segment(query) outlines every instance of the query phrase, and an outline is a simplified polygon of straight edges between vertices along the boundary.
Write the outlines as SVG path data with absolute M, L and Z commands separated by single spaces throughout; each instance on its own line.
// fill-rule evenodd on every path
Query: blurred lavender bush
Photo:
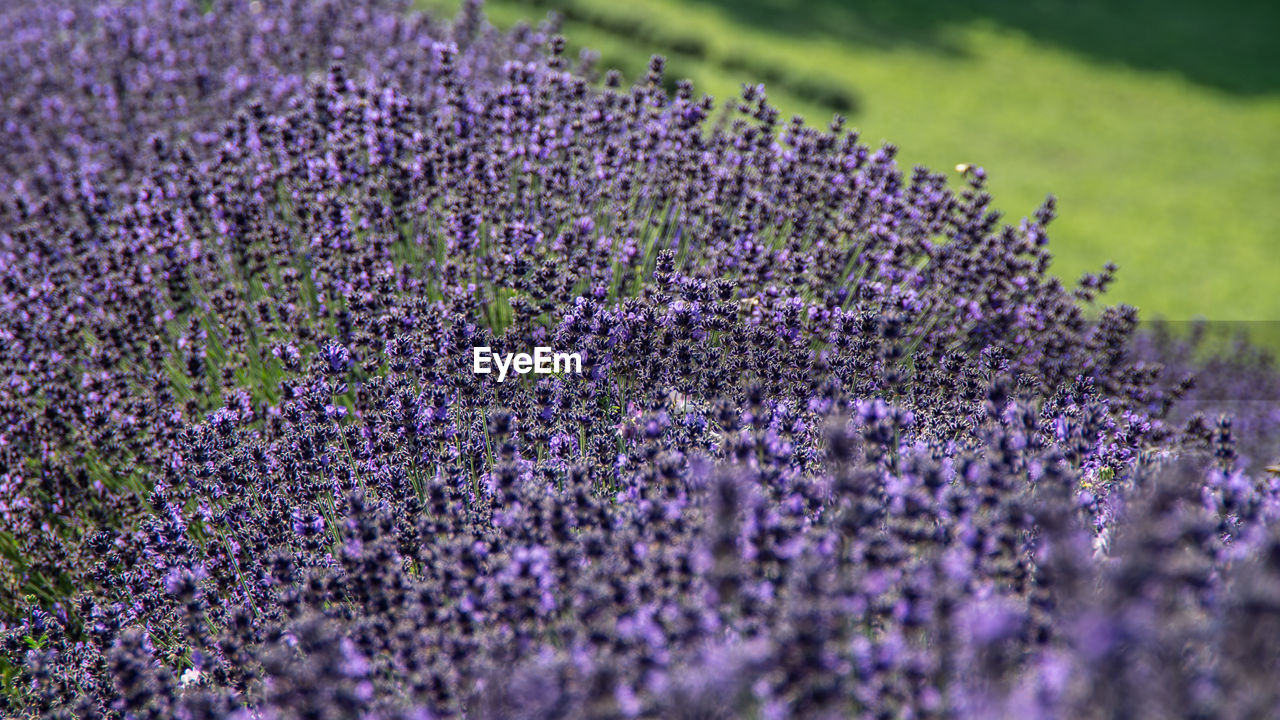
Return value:
M 666 93 L 660 58 L 633 86 L 565 57 L 553 24 L 498 35 L 471 4 L 447 26 L 412 14 L 398 2 L 61 2 L 1 13 L 0 385 L 0 707 L 8 716 L 57 718 L 1264 717 L 1279 703 L 1280 545 L 1276 476 L 1277 373 L 1266 355 L 1240 351 L 1205 360 L 1190 341 L 1139 332 L 1136 309 L 1098 306 L 1111 268 L 1067 288 L 1047 274 L 1051 199 L 1029 219 L 1003 225 L 975 168 L 959 189 L 923 167 L 904 177 L 891 146 L 868 149 L 836 119 L 827 131 L 780 119 L 757 86 L 717 108 L 682 81 Z M 500 383 L 470 373 L 471 346 L 518 352 L 541 343 L 584 353 L 586 373 Z M 1264 398 L 1229 418 L 1211 403 L 1253 390 Z

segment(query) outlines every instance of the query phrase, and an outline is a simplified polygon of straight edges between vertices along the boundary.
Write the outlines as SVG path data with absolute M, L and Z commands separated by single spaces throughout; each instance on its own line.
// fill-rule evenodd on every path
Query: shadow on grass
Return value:
M 590 0 L 512 0 L 513 3 L 554 11 L 569 23 L 579 23 L 610 34 L 624 42 L 642 44 L 645 48 L 664 55 L 668 61 L 664 82 L 669 93 L 674 92 L 676 80 L 684 76 L 680 69 L 686 61 L 707 62 L 729 72 L 746 74 L 754 81 L 767 82 L 772 89 L 780 89 L 796 98 L 848 116 L 859 112 L 859 97 L 844 80 L 833 76 L 795 73 L 749 54 L 734 53 L 724 57 L 710 57 L 705 38 L 674 25 L 661 25 L 653 23 L 640 12 Z M 611 54 L 601 57 L 601 67 L 639 70 L 635 63 Z
M 910 45 L 949 54 L 957 52 L 945 37 L 945 27 L 982 21 L 1023 32 L 1032 39 L 1103 62 L 1115 63 L 1141 70 L 1173 72 L 1193 82 L 1233 94 L 1254 95 L 1280 91 L 1280 43 L 1275 39 L 1280 30 L 1280 4 L 1271 0 L 1033 0 L 974 0 L 962 3 L 933 0 L 687 0 L 720 7 L 726 15 L 766 31 L 805 37 L 835 38 L 853 43 L 884 47 Z

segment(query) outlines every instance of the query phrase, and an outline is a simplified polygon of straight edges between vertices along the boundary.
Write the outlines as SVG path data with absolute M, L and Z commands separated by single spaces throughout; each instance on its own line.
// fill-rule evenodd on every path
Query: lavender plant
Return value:
M 682 81 L 668 94 L 660 57 L 634 85 L 565 57 L 554 23 L 498 34 L 472 4 L 448 26 L 413 15 L 396 3 L 83 4 L 5 10 L 3 205 L 0 209 L 1 461 L 0 703 L 8 715 L 57 718 L 1262 717 L 1276 706 L 1277 655 L 1264 634 L 1280 622 L 1280 480 L 1265 472 L 1268 415 L 1183 417 L 1180 403 L 1199 386 L 1278 383 L 1269 361 L 1199 361 L 1141 335 L 1135 308 L 1100 306 L 1112 266 L 1067 288 L 1049 274 L 1052 199 L 1019 223 L 1003 224 L 977 167 L 958 186 L 922 167 L 904 175 L 890 146 L 867 148 L 838 116 L 825 131 L 779 117 L 757 85 L 718 108 Z M 508 353 L 545 345 L 581 353 L 583 372 L 498 378 L 472 372 L 472 347 Z

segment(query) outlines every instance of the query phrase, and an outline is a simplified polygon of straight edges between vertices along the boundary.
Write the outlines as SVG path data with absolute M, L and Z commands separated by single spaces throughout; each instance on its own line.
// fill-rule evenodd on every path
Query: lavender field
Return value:
M 842 117 L 821 125 L 780 116 L 761 85 L 715 101 L 665 74 L 660 56 L 637 78 L 570 57 L 554 24 L 495 31 L 471 3 L 455 18 L 428 18 L 393 0 L 58 1 L 0 9 L 0 624 L 0 715 L 17 718 L 354 719 L 511 718 L 1272 718 L 1280 705 L 1280 370 L 1265 351 L 1146 327 L 1135 308 L 1106 302 L 1113 266 L 1065 285 L 1049 273 L 1054 198 L 1016 220 L 994 212 L 984 168 L 902 168 L 893 146 L 867 146 Z M 548 347 L 582 359 L 547 372 L 476 373 L 480 347 L 506 358 Z

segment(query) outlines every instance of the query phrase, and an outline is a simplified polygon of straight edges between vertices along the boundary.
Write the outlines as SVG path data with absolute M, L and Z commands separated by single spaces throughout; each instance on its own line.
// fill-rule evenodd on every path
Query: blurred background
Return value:
M 1068 283 L 1112 260 L 1120 269 L 1108 301 L 1135 304 L 1146 319 L 1208 318 L 1215 327 L 1247 328 L 1267 345 L 1280 346 L 1280 10 L 1271 0 L 972 0 L 966 3 L 913 0 L 487 0 L 484 12 L 501 29 L 523 20 L 535 25 L 553 11 L 560 13 L 573 57 L 584 47 L 599 53 L 598 67 L 620 69 L 629 81 L 641 75 L 652 53 L 667 56 L 669 80 L 688 78 L 718 101 L 737 94 L 743 82 L 763 82 L 785 118 L 798 113 L 813 125 L 825 125 L 838 111 L 868 144 L 897 144 L 901 163 L 947 170 L 962 162 L 985 166 L 996 203 L 1010 222 L 1031 214 L 1050 191 L 1059 197 L 1059 218 L 1051 228 L 1055 273 Z M 441 17 L 453 17 L 462 0 L 419 0 L 419 6 Z

